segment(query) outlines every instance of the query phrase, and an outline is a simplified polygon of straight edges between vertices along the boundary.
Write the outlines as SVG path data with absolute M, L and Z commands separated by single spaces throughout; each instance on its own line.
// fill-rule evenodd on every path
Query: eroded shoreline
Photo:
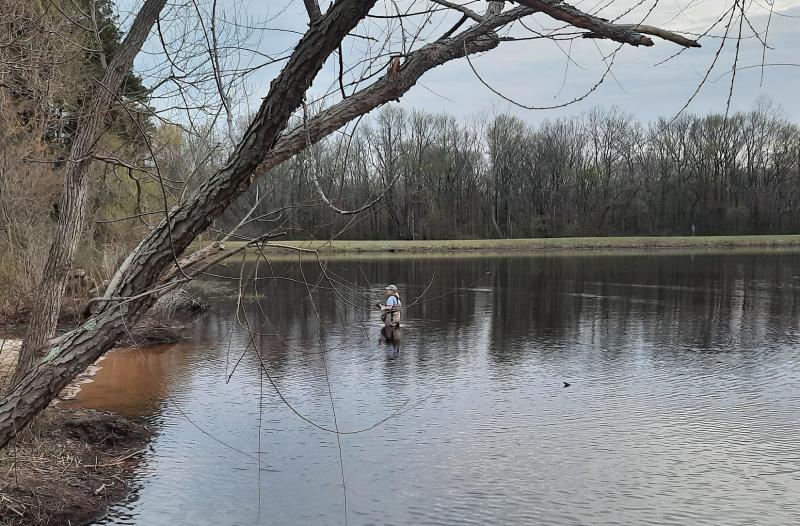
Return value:
M 17 438 L 13 444 L 0 451 L 0 470 L 3 474 L 0 484 L 0 526 L 40 526 L 56 524 L 83 524 L 103 516 L 111 505 L 123 499 L 130 492 L 130 477 L 152 435 L 152 431 L 144 424 L 109 412 L 81 409 L 69 409 L 51 406 L 40 414 Z
M 144 424 L 111 412 L 82 409 L 67 409 L 57 402 L 74 399 L 84 384 L 90 382 L 101 366 L 95 363 L 82 373 L 61 392 L 56 400 L 22 432 L 13 444 L 0 451 L 0 470 L 3 474 L 0 484 L 0 525 L 21 525 L 82 524 L 102 516 L 110 505 L 120 501 L 129 491 L 129 479 L 135 465 L 150 439 L 152 431 Z M 15 365 L 21 340 L 0 339 L 0 386 L 6 385 Z

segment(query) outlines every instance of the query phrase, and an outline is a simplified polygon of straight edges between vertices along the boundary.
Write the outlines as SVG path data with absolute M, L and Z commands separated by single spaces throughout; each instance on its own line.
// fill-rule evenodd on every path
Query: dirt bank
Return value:
M 113 413 L 60 407 L 57 401 L 75 398 L 84 383 L 90 382 L 101 365 L 103 357 L 82 373 L 61 392 L 55 402 L 21 433 L 16 442 L 0 450 L 0 525 L 42 525 L 83 524 L 104 514 L 109 505 L 122 499 L 128 492 L 128 478 L 132 472 L 131 465 L 137 462 L 152 433 L 146 426 Z M 208 307 L 189 293 L 180 290 L 164 297 L 154 316 L 145 319 L 135 327 L 127 342 L 121 340 L 117 345 L 131 344 L 144 345 L 182 340 L 181 330 L 186 325 L 172 318 L 179 313 L 185 317 L 195 316 Z M 0 394 L 8 387 L 18 357 L 26 316 L 20 315 L 14 324 L 1 324 L 3 332 L 0 336 Z M 61 331 L 74 325 L 74 320 L 62 324 Z
M 71 410 L 51 407 L 44 412 L 20 435 L 15 445 L 11 445 L 0 452 L 0 525 L 40 525 L 83 524 L 104 514 L 109 505 L 122 499 L 128 491 L 127 477 L 153 434 L 145 425 L 128 420 L 116 414 L 89 410 Z
M 58 406 L 58 400 L 73 399 L 83 383 L 89 382 L 100 366 L 92 365 L 61 392 L 54 405 L 47 409 L 21 434 L 16 443 L 0 451 L 0 526 L 13 525 L 78 525 L 103 515 L 109 505 L 122 499 L 128 491 L 127 479 L 135 462 L 151 436 L 150 430 L 143 424 L 131 421 L 113 413 L 79 409 L 66 409 Z M 0 391 L 7 385 L 16 361 L 20 340 L 0 339 Z

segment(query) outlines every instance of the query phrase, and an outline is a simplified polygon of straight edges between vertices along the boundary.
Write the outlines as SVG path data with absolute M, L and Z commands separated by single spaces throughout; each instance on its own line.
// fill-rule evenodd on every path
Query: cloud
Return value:
M 716 56 L 724 23 L 702 39 L 702 49 L 690 49 L 661 65 L 655 66 L 681 49 L 674 44 L 657 40 L 653 48 L 622 47 L 605 82 L 583 101 L 561 109 L 538 111 L 522 110 L 494 94 L 477 79 L 465 59 L 449 63 L 426 74 L 415 88 L 402 99 L 403 107 L 450 113 L 462 118 L 488 111 L 507 111 L 533 122 L 564 115 L 576 114 L 596 106 L 619 106 L 644 121 L 678 112 L 697 88 Z M 601 54 L 608 55 L 617 47 L 613 42 L 579 39 L 572 43 L 537 40 L 502 44 L 499 48 L 472 60 L 475 67 L 490 85 L 515 101 L 534 106 L 556 105 L 584 95 L 602 76 L 606 68 Z M 760 95 L 767 95 L 784 108 L 787 116 L 800 122 L 800 104 L 796 92 L 800 82 L 800 68 L 784 65 L 800 62 L 800 39 L 796 28 L 800 11 L 800 0 L 775 0 L 773 17 L 768 17 L 768 0 L 753 0 L 748 9 L 752 26 L 763 33 L 769 20 L 769 46 L 764 61 L 770 65 L 761 70 L 763 47 L 746 24 L 742 30 L 746 37 L 739 47 L 739 68 L 731 103 L 732 110 L 748 109 Z M 643 21 L 689 32 L 701 32 L 720 19 L 720 15 L 733 6 L 733 0 L 661 0 L 653 11 L 636 0 L 617 1 L 606 4 L 600 15 L 610 18 L 625 12 L 621 21 L 629 23 Z M 300 1 L 279 5 L 259 0 L 219 0 L 220 7 L 248 20 L 266 20 L 266 25 L 283 31 L 264 31 L 258 35 L 258 51 L 271 54 L 291 48 L 299 37 L 285 29 L 302 33 L 307 27 L 307 17 Z M 734 40 L 728 40 L 720 53 L 710 77 L 688 109 L 697 113 L 725 111 L 736 48 Z M 356 33 L 391 43 L 382 52 L 399 52 L 411 44 L 401 38 L 400 26 L 394 21 L 370 18 L 358 27 Z M 280 67 L 272 66 L 257 70 L 248 78 L 248 103 L 240 104 L 240 113 L 257 106 Z M 338 59 L 330 59 L 310 91 L 316 96 L 336 91 Z M 346 40 L 345 63 L 353 65 L 368 46 L 380 47 L 359 37 Z M 424 35 L 439 35 L 460 16 L 452 14 L 434 19 L 419 28 Z M 540 13 L 525 20 L 530 28 L 554 28 L 560 24 Z M 157 54 L 141 56 L 136 65 L 144 69 L 163 58 Z M 259 64 L 261 55 L 242 52 L 241 63 Z M 425 9 L 426 1 L 402 2 L 402 9 Z M 416 30 L 421 20 L 405 18 L 405 30 Z M 119 9 L 139 5 L 131 0 L 121 0 Z M 374 67 L 383 69 L 389 58 L 382 55 Z M 518 25 L 512 34 L 531 35 Z M 384 9 L 380 2 L 373 12 Z M 588 9 L 586 2 L 576 4 Z
M 477 79 L 465 61 L 448 65 L 428 74 L 423 81 L 431 90 L 448 98 L 451 102 L 426 90 L 416 88 L 402 100 L 406 106 L 452 113 L 464 116 L 474 113 L 479 108 L 510 112 L 533 122 L 564 115 L 579 113 L 592 107 L 617 105 L 645 120 L 675 114 L 690 99 L 713 62 L 722 42 L 720 38 L 704 38 L 702 49 L 690 49 L 661 65 L 655 66 L 681 48 L 660 40 L 653 48 L 623 48 L 614 63 L 613 72 L 598 89 L 583 101 L 559 110 L 531 111 L 516 107 L 494 94 Z M 552 42 L 535 41 L 506 45 L 472 61 L 481 76 L 493 87 L 513 100 L 531 106 L 553 105 L 581 96 L 601 78 L 606 68 L 596 46 L 608 54 L 615 47 L 611 44 L 582 39 L 574 42 L 570 54 L 576 64 L 570 63 L 565 76 L 568 59 Z M 770 21 L 769 48 L 764 56 L 763 83 L 761 66 L 764 47 L 748 30 L 739 47 L 738 65 L 731 103 L 732 110 L 749 109 L 759 96 L 766 95 L 782 106 L 789 118 L 800 121 L 800 105 L 796 92 L 800 82 L 800 66 L 787 65 L 800 63 L 800 44 L 796 19 L 774 15 Z M 692 113 L 724 112 L 730 90 L 731 72 L 736 54 L 736 42 L 729 39 L 720 53 L 711 74 L 689 108 Z M 750 19 L 753 26 L 763 31 L 767 22 L 767 13 L 758 13 Z M 793 7 L 781 11 L 783 15 L 800 16 L 800 9 Z M 800 0 L 780 2 L 784 5 L 800 5 Z M 721 27 L 715 34 L 721 36 Z

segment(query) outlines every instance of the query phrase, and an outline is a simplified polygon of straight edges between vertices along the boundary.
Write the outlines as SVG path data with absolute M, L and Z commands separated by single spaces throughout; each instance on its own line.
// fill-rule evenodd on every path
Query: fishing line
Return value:
M 170 401 L 181 416 L 195 428 L 203 434 L 220 444 L 229 449 L 258 462 L 260 466 L 260 458 L 255 457 L 233 446 L 218 438 L 203 428 L 191 419 L 180 407 L 169 392 L 169 391 L 155 374 L 146 358 L 142 352 L 140 347 L 134 338 L 123 315 L 120 318 L 130 339 L 154 380 L 158 383 L 166 398 Z
M 329 376 L 325 354 L 322 352 L 321 356 L 329 397 L 336 435 L 343 492 L 344 508 L 345 526 L 348 524 L 347 490 L 342 449 L 341 438 L 339 434 L 339 428 Z M 308 285 L 306 285 L 308 295 L 311 300 L 311 304 L 320 326 L 318 334 L 320 349 L 324 350 L 324 346 L 322 338 L 322 332 L 323 322 L 321 318 L 311 295 L 311 291 Z M 302 265 L 301 256 L 298 256 L 300 271 L 304 281 L 306 278 Z

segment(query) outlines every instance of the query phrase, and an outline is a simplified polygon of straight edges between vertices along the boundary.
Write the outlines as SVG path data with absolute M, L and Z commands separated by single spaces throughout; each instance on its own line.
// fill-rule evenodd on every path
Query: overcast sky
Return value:
M 498 112 L 511 112 L 530 122 L 580 113 L 596 106 L 619 106 L 642 120 L 673 115 L 680 110 L 698 86 L 718 51 L 727 18 L 702 41 L 702 49 L 690 49 L 664 64 L 655 65 L 681 49 L 677 45 L 654 38 L 656 45 L 650 48 L 623 46 L 614 63 L 612 75 L 584 101 L 556 110 L 526 110 L 512 104 L 490 91 L 476 77 L 466 60 L 455 61 L 430 72 L 401 100 L 402 107 L 449 113 L 466 118 Z M 581 95 L 600 79 L 606 69 L 604 57 L 617 47 L 614 43 L 579 38 L 571 43 L 545 40 L 506 43 L 471 62 L 486 82 L 512 100 L 528 106 L 558 105 Z M 775 0 L 773 16 L 769 17 L 769 0 L 748 0 L 747 7 L 751 25 L 763 34 L 769 21 L 768 46 L 762 80 L 762 45 L 745 22 L 731 109 L 749 109 L 758 97 L 765 94 L 781 106 L 789 119 L 800 122 L 800 64 L 800 45 L 800 0 Z M 271 55 L 289 50 L 297 40 L 307 21 L 302 0 L 217 0 L 225 19 L 235 18 L 250 25 L 268 26 L 274 30 L 250 32 L 251 46 L 260 53 Z M 643 4 L 624 15 L 620 22 L 634 23 L 643 21 L 675 30 L 699 33 L 708 29 L 732 4 L 733 0 L 660 0 L 651 12 L 652 2 Z M 707 82 L 687 111 L 696 113 L 725 112 L 737 43 L 732 39 L 727 41 Z M 399 23 L 373 19 L 359 26 L 355 32 L 385 41 L 388 34 L 392 52 L 402 51 L 403 45 Z M 255 107 L 265 94 L 278 65 L 261 68 L 247 79 L 248 103 L 239 105 L 239 113 Z M 639 2 L 618 0 L 610 2 L 583 1 L 572 4 L 590 12 L 603 5 L 600 15 L 611 20 Z M 312 98 L 335 91 L 336 60 L 330 60 L 312 88 Z M 421 28 L 422 35 L 438 36 L 460 17 L 455 14 L 440 14 Z M 345 42 L 345 62 L 350 65 L 363 56 L 369 41 L 352 37 Z M 227 57 L 227 65 L 260 64 L 264 59 L 257 53 L 236 52 Z M 165 60 L 157 52 L 156 42 L 150 42 L 150 54 L 142 55 L 136 65 L 143 70 Z M 559 24 L 541 13 L 528 18 L 527 26 L 537 29 L 556 28 Z M 423 11 L 430 3 L 420 0 L 397 3 L 402 11 Z M 119 4 L 122 18 L 141 2 L 121 0 Z M 413 32 L 422 19 L 404 18 L 404 30 Z M 392 4 L 380 1 L 372 13 L 388 12 Z M 469 4 L 476 10 L 483 12 L 486 2 L 476 1 Z M 531 34 L 517 25 L 511 34 L 518 36 Z M 733 23 L 731 36 L 738 32 L 738 22 Z M 336 95 L 331 94 L 326 103 L 336 102 Z M 178 18 L 189 17 L 184 9 Z

